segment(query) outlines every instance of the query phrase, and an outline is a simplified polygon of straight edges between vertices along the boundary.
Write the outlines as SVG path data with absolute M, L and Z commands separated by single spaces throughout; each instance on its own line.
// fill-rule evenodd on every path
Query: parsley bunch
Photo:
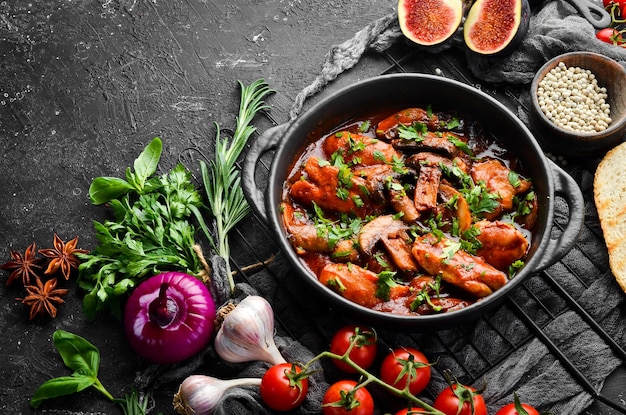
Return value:
M 161 176 L 155 175 L 162 150 L 161 138 L 154 138 L 134 162 L 134 170 L 126 169 L 126 179 L 111 177 L 99 177 L 93 180 L 89 190 L 90 199 L 94 205 L 108 204 L 113 213 L 113 219 L 94 223 L 97 237 L 100 243 L 92 252 L 80 255 L 82 262 L 79 268 L 79 286 L 88 292 L 82 301 L 87 316 L 93 317 L 98 311 L 107 308 L 117 317 L 121 317 L 120 298 L 145 277 L 162 272 L 176 270 L 198 276 L 205 272 L 201 262 L 194 249 L 196 229 L 191 222 L 192 217 L 202 221 L 199 209 L 202 205 L 202 198 L 191 182 L 191 173 L 180 164 Z

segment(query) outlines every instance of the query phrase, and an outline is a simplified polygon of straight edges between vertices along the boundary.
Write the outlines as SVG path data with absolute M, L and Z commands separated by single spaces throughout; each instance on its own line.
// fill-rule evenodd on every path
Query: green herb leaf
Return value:
M 512 170 L 510 170 L 508 174 L 508 180 L 511 185 L 515 188 L 519 187 L 521 185 L 521 181 L 518 173 L 517 173 Z
M 393 271 L 383 271 L 378 274 L 377 286 L 375 296 L 385 301 L 389 300 L 390 296 L 390 289 L 398 285 L 394 278 L 397 272 Z
M 474 157 L 474 154 L 470 147 L 469 147 L 467 143 L 460 139 L 450 133 L 449 133 L 445 135 L 446 139 L 452 143 L 452 144 L 463 152 L 470 156 Z
M 454 117 L 453 117 L 446 123 L 445 128 L 449 130 L 452 130 L 460 126 L 460 121 L 458 118 Z
M 135 174 L 142 189 L 146 180 L 155 173 L 162 153 L 162 140 L 156 136 L 143 150 L 134 162 L 134 168 Z
M 412 141 L 414 141 L 418 143 L 424 141 L 424 135 L 428 131 L 427 124 L 419 122 L 415 122 L 410 125 L 399 124 L 398 129 L 398 136 L 402 139 Z
M 518 271 L 524 267 L 525 263 L 524 261 L 520 260 L 515 260 L 509 267 L 508 271 L 508 275 L 509 277 L 513 277 Z
M 61 330 L 56 330 L 53 335 L 53 343 L 61 356 L 65 365 L 74 371 L 83 374 L 97 376 L 98 369 L 100 362 L 100 355 L 98 349 L 92 344 L 80 336 Z
M 38 388 L 31 399 L 30 404 L 33 408 L 37 408 L 44 400 L 79 392 L 91 386 L 98 390 L 109 399 L 113 401 L 113 396 L 106 390 L 97 377 L 100 360 L 100 354 L 98 349 L 85 339 L 77 335 L 61 330 L 56 330 L 53 335 L 53 343 L 61 356 L 66 366 L 75 372 L 70 376 L 64 376 L 52 379 L 45 382 Z
M 95 383 L 94 379 L 88 376 L 77 375 L 79 376 L 65 376 L 51 379 L 42 384 L 35 392 L 30 401 L 30 406 L 37 409 L 41 404 L 45 400 L 68 395 L 82 391 Z
M 454 256 L 461 248 L 461 243 L 459 242 L 454 241 L 450 240 L 445 241 L 445 245 L 442 250 L 442 259 L 446 262 L 450 261 Z
M 93 180 L 89 189 L 89 193 L 90 201 L 95 205 L 100 205 L 120 197 L 134 189 L 134 187 L 124 179 L 113 177 L 98 177 Z

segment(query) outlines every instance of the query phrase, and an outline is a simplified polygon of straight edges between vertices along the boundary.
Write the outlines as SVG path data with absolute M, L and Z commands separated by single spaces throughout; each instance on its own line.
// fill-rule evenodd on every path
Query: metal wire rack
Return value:
M 440 367 L 451 368 L 459 380 L 471 384 L 480 382 L 483 376 L 530 342 L 539 341 L 543 344 L 581 388 L 593 397 L 594 407 L 606 414 L 626 413 L 626 404 L 618 392 L 598 388 L 596 380 L 588 378 L 575 355 L 551 335 L 550 326 L 555 320 L 574 314 L 580 330 L 587 328 L 597 335 L 618 359 L 626 360 L 626 351 L 616 336 L 597 322 L 596 317 L 578 298 L 579 293 L 591 285 L 590 278 L 568 260 L 568 255 L 555 265 L 525 281 L 503 305 L 483 317 L 474 324 L 434 333 L 424 336 L 418 333 L 382 333 L 382 340 L 391 344 L 398 341 L 397 335 L 414 342 L 423 349 L 437 355 Z M 377 74 L 408 72 L 430 73 L 450 77 L 482 89 L 495 97 L 515 112 L 522 115 L 529 112 L 520 98 L 520 91 L 513 87 L 493 87 L 479 82 L 466 70 L 461 57 L 450 54 L 427 56 L 403 45 L 399 45 L 373 57 L 380 69 Z M 234 239 L 234 268 L 242 278 L 254 286 L 256 283 L 254 273 L 248 272 L 239 264 L 262 262 L 279 250 L 270 231 L 262 221 L 253 216 Z M 293 305 L 275 311 L 280 329 L 295 338 L 303 339 L 312 350 L 321 349 L 325 346 L 324 329 L 313 311 L 302 307 L 296 299 Z M 589 267 L 599 273 L 608 271 L 608 261 L 604 255 L 591 253 L 589 246 L 575 246 L 573 255 L 578 262 L 581 256 Z M 269 266 L 269 277 L 278 280 L 277 291 L 271 294 L 299 298 L 298 286 L 285 282 L 291 277 L 272 272 Z M 596 217 L 593 211 L 586 216 L 584 233 L 593 239 L 599 253 L 604 251 Z M 302 327 L 290 324 L 290 316 L 294 314 L 308 322 L 305 334 Z M 570 277 L 576 284 L 563 286 L 562 274 Z M 477 340 L 476 332 L 491 339 L 487 342 Z M 261 167 L 269 172 L 270 162 L 261 160 Z M 278 124 L 271 114 L 265 114 L 271 123 Z M 554 228 L 560 229 L 559 220 L 555 219 Z

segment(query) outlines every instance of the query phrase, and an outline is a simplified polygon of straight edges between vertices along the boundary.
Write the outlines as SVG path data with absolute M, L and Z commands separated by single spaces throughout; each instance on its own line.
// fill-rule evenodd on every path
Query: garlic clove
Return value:
M 271 305 L 261 296 L 247 296 L 235 308 L 226 315 L 214 341 L 214 346 L 217 353 L 223 360 L 235 363 L 259 360 L 275 364 L 286 362 L 276 346 L 274 339 L 274 315 Z
M 261 378 L 242 378 L 229 380 L 225 380 L 203 375 L 191 375 L 184 380 L 179 387 L 178 392 L 174 395 L 173 404 L 174 409 L 178 414 L 187 415 L 210 415 L 216 408 L 226 391 L 230 388 L 240 386 L 259 386 L 261 382 Z

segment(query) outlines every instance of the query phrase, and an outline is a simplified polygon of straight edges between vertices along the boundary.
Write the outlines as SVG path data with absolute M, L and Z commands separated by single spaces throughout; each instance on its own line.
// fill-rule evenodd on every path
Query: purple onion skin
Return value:
M 132 292 L 125 307 L 124 320 L 125 334 L 132 348 L 141 356 L 151 362 L 159 364 L 169 364 L 178 363 L 193 356 L 202 350 L 209 342 L 213 333 L 216 308 L 209 290 L 198 278 L 181 272 L 167 272 L 149 278 L 138 285 Z M 161 288 L 165 283 L 167 287 L 165 293 L 170 300 L 175 303 L 173 319 L 163 327 L 159 324 L 171 319 L 151 319 L 150 310 L 150 304 L 159 299 Z

